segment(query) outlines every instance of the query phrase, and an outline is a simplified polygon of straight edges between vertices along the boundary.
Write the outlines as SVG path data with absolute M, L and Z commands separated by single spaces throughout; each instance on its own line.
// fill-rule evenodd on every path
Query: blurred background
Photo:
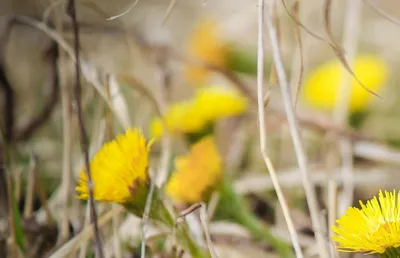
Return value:
M 79 0 L 77 4 L 81 41 L 80 48 L 83 65 L 82 98 L 85 127 L 89 137 L 91 156 L 106 140 L 106 117 L 111 115 L 114 135 L 131 126 L 142 128 L 147 136 L 151 136 L 149 125 L 158 114 L 156 104 L 163 110 L 173 103 L 190 98 L 199 87 L 187 73 L 187 67 L 194 64 L 190 58 L 203 59 L 194 49 L 221 44 L 230 46 L 234 55 L 227 66 L 203 68 L 208 70 L 206 85 L 237 88 L 249 100 L 248 110 L 243 116 L 225 119 L 217 124 L 216 138 L 226 166 L 234 178 L 237 192 L 244 196 L 254 214 L 272 226 L 278 235 L 290 240 L 272 184 L 260 152 L 256 101 L 257 23 L 257 1 L 203 0 L 181 1 L 167 0 L 107 1 Z M 379 189 L 393 190 L 399 187 L 400 143 L 400 110 L 397 68 L 400 64 L 400 3 L 391 0 L 376 1 L 334 0 L 329 10 L 331 36 L 327 32 L 323 2 L 301 1 L 299 11 L 300 27 L 289 15 L 296 1 L 286 0 L 287 11 L 281 1 L 272 2 L 274 23 L 278 29 L 280 50 L 294 101 L 297 95 L 298 77 L 303 75 L 298 102 L 295 107 L 309 166 L 308 170 L 315 186 L 322 215 L 328 225 L 329 189 L 335 189 L 338 215 L 347 207 L 375 196 Z M 11 177 L 22 218 L 22 224 L 30 243 L 32 257 L 44 257 L 61 246 L 61 238 L 68 239 L 79 233 L 85 222 L 86 207 L 74 198 L 74 188 L 77 174 L 83 163 L 76 114 L 76 103 L 74 99 L 75 67 L 70 55 L 74 40 L 71 19 L 66 12 L 66 0 L 1 0 L 0 5 L 0 100 L 2 143 L 2 158 L 8 171 L 1 174 L 1 225 L 7 224 L 9 207 L 5 190 L 7 174 Z M 268 153 L 276 170 L 307 257 L 318 256 L 297 161 L 279 87 L 273 71 L 270 40 L 265 32 L 265 91 L 269 91 L 265 112 L 265 123 Z M 379 98 L 369 93 L 367 104 L 355 112 L 345 107 L 319 108 L 302 97 L 311 83 L 317 83 L 321 88 L 340 77 L 340 73 L 328 73 L 323 81 L 310 82 L 309 76 L 328 61 L 336 59 L 339 65 L 339 54 L 332 49 L 332 39 L 345 50 L 341 53 L 350 61 L 360 54 L 367 54 L 379 59 L 378 69 L 364 71 L 356 69 L 356 74 L 366 87 L 377 93 Z M 221 257 L 269 257 L 273 254 L 268 246 L 253 242 L 244 230 L 232 224 L 215 222 L 210 224 L 211 235 Z M 140 238 L 140 220 L 121 216 L 118 226 L 123 248 L 123 257 L 135 257 L 135 244 Z M 159 166 L 164 143 L 156 142 L 152 152 L 153 167 Z M 172 153 L 180 153 L 188 148 L 182 139 L 174 138 L 171 145 Z M 210 21 L 217 34 L 197 35 L 199 28 Z M 361 74 L 373 74 L 382 68 L 384 75 L 377 74 L 378 87 Z M 113 251 L 111 237 L 104 233 L 105 243 L 111 257 L 117 257 Z M 106 205 L 97 205 L 100 215 L 111 208 Z M 302 46 L 300 50 L 296 31 L 300 31 Z M 6 245 L 8 236 L 3 234 L 0 242 Z M 103 232 L 112 232 L 108 221 Z M 111 113 L 105 110 L 109 104 L 113 109 Z

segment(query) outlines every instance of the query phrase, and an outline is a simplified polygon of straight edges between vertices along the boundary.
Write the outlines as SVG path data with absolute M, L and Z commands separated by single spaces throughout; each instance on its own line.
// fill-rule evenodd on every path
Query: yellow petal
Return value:
M 303 90 L 303 100 L 309 105 L 322 110 L 331 110 L 335 107 L 343 71 L 341 63 L 336 59 L 317 67 L 305 78 Z M 357 77 L 364 85 L 366 87 L 376 93 L 385 85 L 388 73 L 388 68 L 386 63 L 382 60 L 375 56 L 365 55 L 356 57 L 353 70 Z M 351 85 L 350 111 L 358 111 L 365 110 L 370 102 L 375 96 L 368 92 L 353 78 Z

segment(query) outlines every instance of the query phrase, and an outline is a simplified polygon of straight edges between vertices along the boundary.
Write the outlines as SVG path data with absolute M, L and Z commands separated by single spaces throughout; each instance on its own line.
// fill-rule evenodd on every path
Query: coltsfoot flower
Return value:
M 179 133 L 191 133 L 199 131 L 203 129 L 206 125 L 208 121 L 203 118 L 199 113 L 200 111 L 197 106 L 196 107 L 192 101 L 184 101 L 173 104 L 167 111 L 165 118 L 166 125 L 170 133 L 174 134 Z M 160 118 L 155 118 L 151 123 L 150 127 L 151 133 L 153 137 L 158 137 L 162 136 L 164 131 L 162 122 Z
M 237 91 L 235 89 L 212 86 L 197 89 L 195 97 L 189 100 L 173 104 L 167 111 L 165 117 L 166 124 L 168 129 L 171 134 L 182 133 L 196 133 L 204 130 L 218 120 L 227 117 L 242 115 L 247 110 L 248 104 L 247 99 Z M 160 118 L 156 118 L 151 122 L 150 129 L 153 137 L 160 137 L 163 133 L 163 126 Z
M 396 194 L 396 191 L 390 192 L 384 192 L 380 191 L 378 198 L 374 197 L 365 204 L 360 201 L 361 208 L 350 207 L 342 217 L 337 221 L 337 225 L 332 227 L 335 234 L 332 239 L 337 243 L 337 250 L 345 252 L 354 252 L 377 253 L 384 257 L 400 257 L 400 196 L 400 192 Z
M 194 203 L 206 200 L 208 195 L 214 186 L 216 186 L 222 177 L 222 159 L 212 136 L 207 136 L 202 139 L 192 146 L 190 152 L 186 155 L 178 157 L 175 160 L 176 171 L 172 175 L 166 187 L 166 192 L 175 202 L 190 203 Z
M 219 119 L 224 117 L 237 116 L 243 114 L 246 110 L 248 106 L 247 100 L 244 96 L 234 89 L 221 87 L 206 87 L 200 89 L 196 92 L 196 96 L 194 101 L 196 106 L 199 113 L 205 120 L 210 121 L 215 121 Z
M 93 185 L 93 196 L 96 201 L 119 203 L 128 211 L 139 217 L 143 216 L 146 207 L 146 203 L 150 190 L 151 180 L 148 173 L 149 159 L 149 154 L 151 143 L 147 143 L 142 132 L 136 129 L 128 129 L 125 134 L 119 136 L 114 140 L 104 145 L 100 151 L 96 154 L 91 163 L 91 173 Z M 194 258 L 204 258 L 208 257 L 202 248 L 200 248 L 189 233 L 186 224 L 176 227 L 174 219 L 172 215 L 165 206 L 163 202 L 158 188 L 154 187 L 149 213 L 149 218 L 162 223 L 170 228 L 176 230 L 176 239 L 185 250 Z M 80 173 L 76 190 L 78 193 L 78 198 L 85 200 L 89 198 L 88 182 L 86 173 L 83 169 Z
M 113 202 L 123 204 L 133 201 L 136 197 L 135 192 L 149 184 L 148 167 L 148 158 L 151 144 L 147 143 L 142 132 L 136 129 L 128 129 L 124 135 L 120 135 L 114 140 L 105 144 L 99 152 L 94 157 L 90 164 L 91 170 L 91 174 L 93 185 L 93 196 L 96 201 Z M 86 174 L 83 169 L 79 175 L 78 184 L 76 188 L 79 198 L 85 200 L 89 198 L 88 182 Z
M 187 50 L 189 57 L 199 61 L 201 61 L 219 68 L 223 68 L 226 67 L 228 47 L 226 42 L 221 39 L 217 25 L 215 21 L 206 19 L 201 21 L 190 36 L 187 43 Z M 209 82 L 210 71 L 196 64 L 189 64 L 186 68 L 186 76 L 189 83 L 196 86 L 202 86 Z
M 309 105 L 322 110 L 331 110 L 335 107 L 342 76 L 342 72 L 347 72 L 342 70 L 342 65 L 339 60 L 335 59 L 328 62 L 314 69 L 305 79 L 303 90 L 303 100 Z M 368 55 L 362 55 L 355 58 L 353 70 L 357 77 L 363 84 L 366 87 L 376 93 L 384 86 L 388 75 L 388 67 L 386 63 L 376 56 Z M 350 111 L 352 112 L 365 110 L 374 96 L 365 89 L 353 78 L 351 85 Z

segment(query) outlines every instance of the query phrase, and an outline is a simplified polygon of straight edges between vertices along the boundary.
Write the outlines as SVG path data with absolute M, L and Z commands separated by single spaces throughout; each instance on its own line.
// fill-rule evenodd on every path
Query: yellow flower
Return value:
M 235 116 L 239 115 L 244 113 L 247 108 L 247 99 L 243 96 L 237 91 L 230 88 L 214 87 L 208 87 L 199 89 L 196 93 L 195 104 L 200 114 L 204 119 L 212 122 L 224 117 Z
M 90 166 L 93 185 L 93 198 L 98 201 L 113 202 L 123 204 L 130 202 L 135 199 L 135 193 L 143 187 L 149 185 L 148 166 L 148 158 L 151 144 L 147 144 L 142 132 L 136 129 L 128 129 L 124 135 L 120 135 L 114 140 L 105 144 L 99 152 L 95 156 L 91 162 Z M 89 195 L 87 177 L 85 171 L 81 170 L 76 189 L 79 199 L 88 199 Z
M 220 37 L 217 25 L 214 21 L 208 20 L 203 20 L 195 29 L 188 40 L 188 47 L 187 51 L 190 58 L 207 63 L 214 66 L 222 68 L 226 66 L 226 57 L 228 50 L 228 46 Z M 210 72 L 202 67 L 195 64 L 189 64 L 186 68 L 186 75 L 188 82 L 196 86 L 201 86 L 208 82 L 208 78 Z
M 195 107 L 191 101 L 185 101 L 176 103 L 169 108 L 165 116 L 166 124 L 168 128 L 171 133 L 189 133 L 196 132 L 202 129 L 206 124 L 208 122 L 199 115 L 199 111 L 196 106 Z M 157 118 L 152 121 L 150 127 L 151 133 L 153 137 L 158 137 L 162 136 L 163 132 L 163 125 L 161 119 Z
M 202 139 L 191 147 L 191 151 L 187 155 L 178 157 L 175 160 L 176 171 L 172 175 L 166 187 L 166 192 L 174 201 L 178 202 L 193 203 L 206 199 L 210 189 L 218 183 L 222 176 L 222 159 L 215 144 L 213 137 L 207 136 Z
M 304 101 L 318 109 L 331 110 L 335 107 L 341 80 L 342 64 L 336 59 L 322 65 L 314 70 L 306 77 L 303 92 Z M 384 61 L 375 56 L 365 55 L 356 57 L 353 70 L 357 77 L 363 84 L 366 87 L 374 92 L 378 92 L 385 84 L 388 72 L 388 67 Z M 361 111 L 365 109 L 374 96 L 368 92 L 353 78 L 351 85 L 350 111 Z
M 165 116 L 166 124 L 170 133 L 194 133 L 199 132 L 217 120 L 226 117 L 239 115 L 245 112 L 248 104 L 247 99 L 238 92 L 234 90 L 220 87 L 206 87 L 198 90 L 194 98 L 188 101 L 180 102 L 176 103 L 169 108 Z M 150 123 L 150 130 L 153 137 L 160 137 L 163 133 L 163 127 L 161 119 L 157 118 Z
M 333 240 L 337 242 L 337 246 L 338 250 L 348 252 L 384 253 L 389 248 L 396 248 L 400 246 L 400 192 L 396 195 L 396 191 L 383 193 L 380 191 L 379 196 L 368 201 L 365 206 L 361 201 L 361 209 L 350 207 L 347 211 L 337 222 L 337 226 L 332 227 L 335 233 Z

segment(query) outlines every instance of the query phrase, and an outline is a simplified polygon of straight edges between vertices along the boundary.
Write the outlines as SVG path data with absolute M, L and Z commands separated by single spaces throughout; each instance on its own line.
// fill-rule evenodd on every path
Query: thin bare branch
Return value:
M 96 209 L 93 194 L 93 184 L 91 175 L 89 154 L 88 145 L 89 147 L 88 139 L 85 128 L 84 121 L 81 99 L 82 99 L 81 75 L 80 62 L 80 40 L 79 27 L 77 19 L 77 11 L 76 4 L 75 0 L 69 0 L 67 8 L 67 12 L 70 16 L 72 20 L 74 31 L 74 50 L 76 63 L 75 64 L 76 81 L 75 82 L 75 98 L 77 109 L 78 123 L 80 135 L 81 148 L 84 156 L 85 166 L 85 171 L 87 176 L 87 180 L 89 196 L 88 200 L 90 209 L 91 217 L 91 221 L 93 225 L 94 234 L 96 245 L 96 250 L 98 257 L 103 258 L 104 256 L 101 242 L 99 229 L 98 225 Z

